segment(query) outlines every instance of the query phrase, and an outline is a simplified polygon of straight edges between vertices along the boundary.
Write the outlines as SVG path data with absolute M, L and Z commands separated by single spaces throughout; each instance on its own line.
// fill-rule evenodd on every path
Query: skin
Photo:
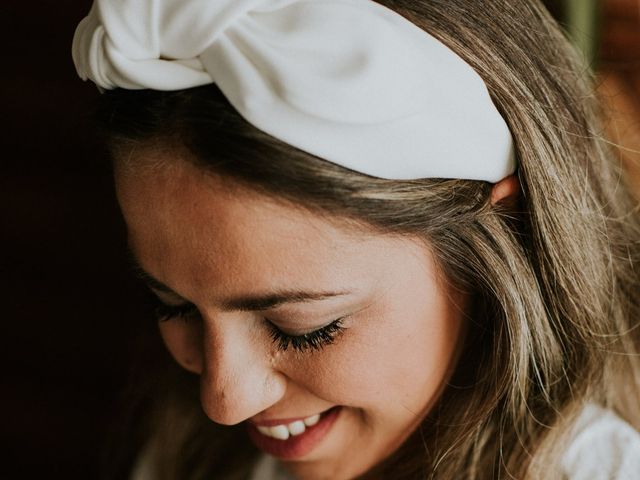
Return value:
M 427 244 L 416 238 L 384 235 L 335 217 L 320 216 L 243 188 L 229 180 L 208 174 L 180 158 L 178 153 L 140 150 L 126 162 L 116 162 L 116 191 L 128 228 L 130 246 L 142 269 L 168 288 L 153 288 L 162 302 L 176 306 L 190 301 L 200 314 L 159 323 L 167 349 L 181 366 L 200 375 L 202 407 L 211 420 L 224 426 L 250 421 L 310 416 L 338 405 L 344 408 L 331 430 L 307 456 L 284 464 L 297 477 L 307 479 L 346 479 L 361 475 L 395 451 L 424 418 L 440 394 L 452 370 L 464 333 L 464 298 L 450 290 L 441 279 Z M 345 315 L 343 331 L 329 344 L 318 350 L 280 350 L 271 338 L 265 318 L 292 336 L 307 333 Z M 287 303 L 265 310 L 228 309 L 229 299 L 283 291 L 342 292 L 339 296 L 317 300 Z

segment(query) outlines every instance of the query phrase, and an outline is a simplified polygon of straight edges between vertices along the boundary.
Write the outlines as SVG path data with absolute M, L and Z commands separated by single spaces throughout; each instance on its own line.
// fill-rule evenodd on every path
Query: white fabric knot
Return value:
M 486 86 L 478 74 L 449 48 L 394 11 L 369 0 L 96 0 L 88 16 L 79 24 L 73 43 L 73 56 L 79 75 L 105 89 L 121 88 L 134 89 L 177 90 L 215 83 L 246 121 L 277 138 L 326 160 L 376 177 L 403 179 L 435 177 L 497 181 L 515 171 L 510 131 L 490 99 Z

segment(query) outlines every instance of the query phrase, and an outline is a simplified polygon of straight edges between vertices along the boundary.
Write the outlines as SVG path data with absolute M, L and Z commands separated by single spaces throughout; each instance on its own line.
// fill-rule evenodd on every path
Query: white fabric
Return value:
M 570 480 L 640 480 L 640 433 L 619 417 L 612 411 L 590 404 L 582 412 L 574 428 L 573 437 L 562 459 L 562 468 L 566 478 Z
M 94 81 L 100 88 L 175 90 L 215 83 L 248 123 L 293 146 L 339 165 L 376 177 L 399 179 L 434 178 L 458 178 L 496 182 L 515 171 L 512 140 L 508 127 L 496 109 L 480 76 L 449 48 L 399 14 L 371 0 L 96 0 L 88 16 L 78 25 L 73 44 L 73 58 L 80 77 Z

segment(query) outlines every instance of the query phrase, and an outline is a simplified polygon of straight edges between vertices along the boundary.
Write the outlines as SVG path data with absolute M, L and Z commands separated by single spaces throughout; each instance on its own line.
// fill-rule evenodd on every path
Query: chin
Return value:
M 286 469 L 298 480 L 348 480 L 357 478 L 363 475 L 367 470 L 366 466 L 358 465 L 341 465 L 336 462 L 330 462 L 326 461 L 322 462 L 282 462 Z

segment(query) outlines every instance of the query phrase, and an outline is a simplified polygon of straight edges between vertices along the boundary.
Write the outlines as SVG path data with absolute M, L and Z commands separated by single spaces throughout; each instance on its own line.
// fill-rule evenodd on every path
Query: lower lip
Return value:
M 256 446 L 266 453 L 284 460 L 290 460 L 300 458 L 306 455 L 326 436 L 338 417 L 342 407 L 334 407 L 322 415 L 318 423 L 311 427 L 306 427 L 305 433 L 295 436 L 291 436 L 286 440 L 281 440 L 265 436 L 259 432 L 253 424 L 248 423 L 249 436 Z

